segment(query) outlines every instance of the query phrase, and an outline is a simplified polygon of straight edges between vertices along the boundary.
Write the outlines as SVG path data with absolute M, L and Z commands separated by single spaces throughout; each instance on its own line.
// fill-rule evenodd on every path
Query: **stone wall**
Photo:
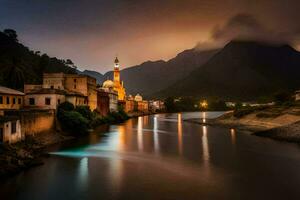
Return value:
M 27 136 L 33 136 L 38 134 L 50 132 L 55 130 L 56 121 L 55 112 L 54 110 L 33 110 L 29 111 L 22 111 L 20 115 L 21 119 L 22 135 L 26 137 Z

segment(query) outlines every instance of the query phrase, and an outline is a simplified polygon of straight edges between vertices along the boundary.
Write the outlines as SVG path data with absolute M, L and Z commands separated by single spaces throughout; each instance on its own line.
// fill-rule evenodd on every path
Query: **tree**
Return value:
M 292 99 L 290 94 L 287 92 L 286 92 L 282 91 L 284 92 L 279 92 L 274 95 L 274 100 L 276 103 L 277 104 L 282 104 L 286 102 L 291 101 L 291 99 Z
M 165 99 L 164 104 L 167 112 L 173 112 L 177 111 L 174 101 L 174 98 L 173 97 L 169 97 Z
M 67 59 L 65 63 L 65 64 L 73 66 L 74 64 L 72 60 L 71 59 Z
M 5 29 L 3 32 L 3 33 L 12 39 L 16 42 L 18 42 L 17 36 L 18 38 L 16 31 L 12 29 Z

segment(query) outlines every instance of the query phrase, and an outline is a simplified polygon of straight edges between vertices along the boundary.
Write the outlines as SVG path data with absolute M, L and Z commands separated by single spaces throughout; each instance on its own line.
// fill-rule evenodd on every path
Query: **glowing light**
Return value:
M 202 115 L 202 122 L 205 123 L 206 123 L 206 112 L 203 112 Z
M 230 129 L 231 139 L 232 144 L 235 144 L 236 142 L 236 134 L 235 129 Z
M 209 160 L 209 156 L 210 158 L 209 153 L 208 141 L 207 134 L 207 128 L 208 127 L 204 126 L 202 128 L 203 133 L 202 140 L 203 152 L 203 156 L 204 160 Z
M 200 102 L 200 107 L 204 109 L 207 109 L 208 108 L 208 104 L 206 100 L 202 100 L 204 101 Z
M 182 117 L 180 112 L 178 115 L 178 146 L 179 154 L 182 155 L 182 150 L 183 152 L 182 148 L 183 150 L 182 144 L 183 146 L 182 141 Z
M 120 151 L 124 151 L 126 146 L 126 140 L 125 127 L 123 126 L 118 126 L 118 132 L 119 136 L 118 143 L 119 141 L 118 146 L 118 150 Z
M 138 150 L 141 151 L 143 150 L 143 117 L 138 117 L 138 125 L 137 134 L 138 146 Z
M 153 129 L 154 133 L 154 150 L 156 153 L 159 152 L 159 144 L 158 129 L 158 125 L 157 118 L 155 115 L 154 120 L 154 125 Z
M 87 187 L 88 171 L 88 159 L 89 158 L 85 157 L 81 159 L 79 164 L 78 179 L 79 186 L 80 188 L 85 187 Z

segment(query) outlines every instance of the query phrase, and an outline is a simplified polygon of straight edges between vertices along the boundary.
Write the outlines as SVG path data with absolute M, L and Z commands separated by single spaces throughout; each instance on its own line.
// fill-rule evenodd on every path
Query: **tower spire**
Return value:
M 115 68 L 119 68 L 119 61 L 117 55 L 114 61 L 115 65 Z

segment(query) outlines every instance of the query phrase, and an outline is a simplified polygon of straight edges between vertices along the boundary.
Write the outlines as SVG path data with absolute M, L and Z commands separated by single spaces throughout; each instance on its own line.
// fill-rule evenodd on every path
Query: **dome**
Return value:
M 141 95 L 139 94 L 138 93 L 135 97 L 135 101 L 142 101 L 143 99 Z
M 113 88 L 114 86 L 114 82 L 111 80 L 107 80 L 103 82 L 103 87 L 106 88 Z

